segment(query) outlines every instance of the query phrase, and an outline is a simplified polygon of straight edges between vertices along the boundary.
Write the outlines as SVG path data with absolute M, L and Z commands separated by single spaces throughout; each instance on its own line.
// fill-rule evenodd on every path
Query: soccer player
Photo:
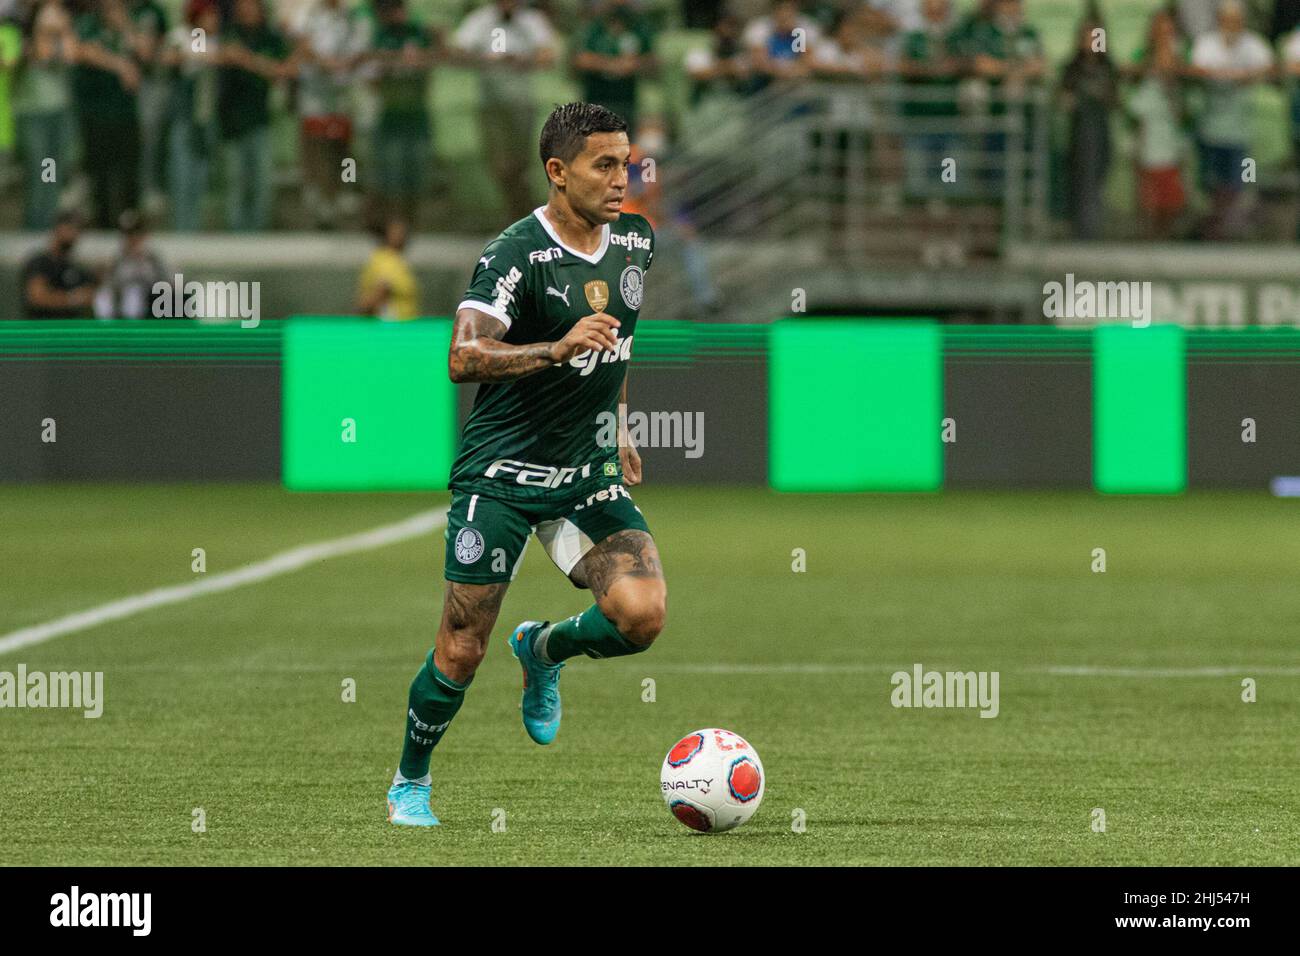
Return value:
M 619 407 L 626 404 L 627 367 L 655 237 L 644 217 L 620 211 L 628 183 L 629 145 L 625 120 L 599 105 L 572 103 L 554 109 L 541 131 L 540 154 L 549 182 L 549 200 L 486 246 L 455 319 L 449 357 L 451 380 L 481 383 L 453 466 L 446 540 L 444 609 L 434 645 L 410 686 L 403 753 L 387 799 L 391 823 L 427 827 L 439 822 L 430 809 L 430 755 L 461 707 L 531 533 L 575 586 L 591 590 L 595 603 L 583 613 L 558 622 L 525 621 L 515 627 L 508 642 L 523 671 L 522 717 L 526 732 L 537 744 L 550 744 L 562 720 L 558 680 L 565 661 L 580 654 L 602 659 L 646 651 L 664 626 L 666 587 L 656 544 L 626 488 L 641 482 L 641 459 L 622 434 L 612 441 L 611 421 L 623 432 Z

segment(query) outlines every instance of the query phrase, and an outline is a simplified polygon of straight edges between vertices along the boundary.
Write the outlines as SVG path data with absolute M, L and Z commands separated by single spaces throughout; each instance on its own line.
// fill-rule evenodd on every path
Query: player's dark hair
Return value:
M 572 102 L 556 107 L 551 113 L 542 128 L 539 153 L 544 167 L 549 158 L 557 158 L 569 164 L 584 149 L 586 137 L 596 133 L 628 132 L 627 121 L 609 109 L 596 104 L 577 102 Z

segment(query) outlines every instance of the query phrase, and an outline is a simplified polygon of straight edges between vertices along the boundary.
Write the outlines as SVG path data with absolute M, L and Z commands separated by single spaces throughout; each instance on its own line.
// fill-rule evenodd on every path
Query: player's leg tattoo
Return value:
M 495 624 L 508 583 L 479 585 L 447 581 L 441 624 L 435 642 L 434 660 L 439 669 L 452 679 L 463 682 L 471 678 L 485 655 L 488 639 Z
M 662 629 L 666 612 L 666 585 L 658 551 L 651 535 L 643 531 L 630 529 L 615 533 L 594 546 L 575 568 L 575 579 L 591 590 L 601 611 L 614 622 L 620 633 L 635 645 L 649 645 Z
M 486 643 L 496 619 L 508 584 L 476 585 L 448 581 L 441 622 L 435 644 L 411 684 L 408 696 L 407 730 L 398 772 L 394 781 L 424 781 L 428 775 L 431 754 L 463 703 L 465 693 L 486 650 Z
M 630 529 L 617 532 L 595 545 L 572 570 L 570 579 L 593 592 L 597 602 L 584 613 L 557 623 L 539 634 L 535 649 L 542 659 L 557 662 L 582 653 L 595 658 L 629 655 L 647 650 L 663 628 L 666 615 L 666 585 L 657 549 L 651 536 L 643 531 Z

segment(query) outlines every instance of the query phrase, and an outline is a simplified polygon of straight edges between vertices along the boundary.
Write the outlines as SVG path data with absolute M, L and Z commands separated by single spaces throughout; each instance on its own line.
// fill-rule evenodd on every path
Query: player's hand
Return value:
M 563 363 L 582 351 L 591 350 L 596 352 L 611 351 L 618 347 L 617 329 L 620 325 L 620 321 L 605 312 L 591 314 L 580 319 L 561 340 L 552 345 L 551 352 L 553 359 L 556 363 Z
M 619 455 L 626 486 L 635 486 L 640 484 L 642 479 L 642 468 L 641 459 L 636 449 L 628 443 L 620 444 Z

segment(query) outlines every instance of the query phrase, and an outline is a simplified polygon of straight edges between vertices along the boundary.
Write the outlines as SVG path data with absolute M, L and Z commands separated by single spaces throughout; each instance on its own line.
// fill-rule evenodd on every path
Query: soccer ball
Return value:
M 663 795 L 672 814 L 687 827 L 702 832 L 722 832 L 739 826 L 753 815 L 762 800 L 765 784 L 763 766 L 754 748 L 740 736 L 723 729 L 712 728 L 695 731 L 678 741 L 668 753 L 662 765 L 661 780 Z

